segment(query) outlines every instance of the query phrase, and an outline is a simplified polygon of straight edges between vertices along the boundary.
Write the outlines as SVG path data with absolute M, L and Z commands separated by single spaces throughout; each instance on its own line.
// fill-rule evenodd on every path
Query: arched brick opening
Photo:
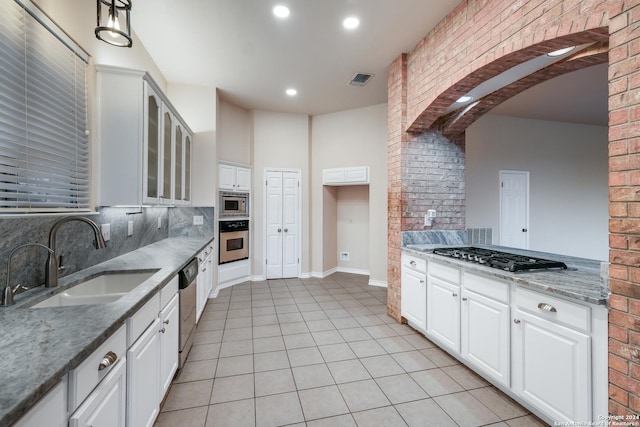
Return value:
M 616 415 L 640 414 L 640 77 L 640 44 L 636 29 L 640 27 L 640 5 L 635 2 L 588 0 L 577 2 L 569 0 L 529 1 L 501 0 L 493 2 L 471 0 L 463 2 L 408 53 L 400 56 L 389 66 L 388 107 L 388 256 L 388 313 L 400 321 L 400 259 L 403 231 L 423 229 L 419 215 L 412 214 L 439 203 L 446 220 L 440 223 L 439 229 L 463 229 L 465 216 L 464 171 L 464 128 L 491 108 L 490 102 L 498 102 L 510 97 L 509 91 L 518 91 L 518 87 L 507 88 L 505 93 L 497 93 L 475 112 L 455 120 L 441 115 L 456 99 L 477 84 L 530 57 L 540 54 L 539 48 L 550 51 L 577 37 L 591 36 L 593 41 L 602 43 L 589 55 L 575 60 L 594 63 L 609 62 L 609 163 L 610 263 L 609 284 L 611 289 L 609 327 L 609 412 Z M 568 72 L 573 67 L 581 68 L 587 64 L 567 61 L 561 68 L 545 70 L 550 74 Z M 531 76 L 534 81 L 546 76 Z M 526 87 L 533 82 L 519 82 Z

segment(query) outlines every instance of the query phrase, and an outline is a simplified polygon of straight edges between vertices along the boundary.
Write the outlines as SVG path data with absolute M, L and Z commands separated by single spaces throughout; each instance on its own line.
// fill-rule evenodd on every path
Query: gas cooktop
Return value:
M 506 252 L 474 247 L 444 247 L 434 249 L 433 253 L 439 255 L 458 259 L 469 262 L 473 262 L 484 265 L 512 272 L 548 269 L 567 269 L 566 263 L 540 258 L 532 257 Z

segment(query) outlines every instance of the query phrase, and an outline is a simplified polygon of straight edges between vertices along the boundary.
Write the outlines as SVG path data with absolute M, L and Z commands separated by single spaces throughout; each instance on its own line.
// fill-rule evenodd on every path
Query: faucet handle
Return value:
M 14 304 L 14 295 L 18 293 L 21 290 L 28 290 L 28 287 L 20 284 L 17 284 L 14 286 L 7 285 L 4 290 L 2 296 L 2 303 L 1 305 L 5 306 L 9 306 Z

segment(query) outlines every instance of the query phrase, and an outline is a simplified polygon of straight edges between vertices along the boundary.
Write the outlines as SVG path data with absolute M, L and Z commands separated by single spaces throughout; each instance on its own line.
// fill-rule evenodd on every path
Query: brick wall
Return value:
M 616 415 L 640 414 L 640 6 L 638 1 L 606 0 L 465 0 L 446 18 L 424 37 L 409 54 L 403 55 L 389 67 L 389 313 L 399 320 L 400 300 L 400 232 L 418 227 L 418 222 L 411 214 L 414 206 L 410 204 L 424 201 L 426 205 L 443 203 L 443 193 L 421 196 L 407 183 L 422 172 L 419 184 L 424 187 L 441 187 L 437 169 L 445 164 L 436 159 L 438 147 L 463 155 L 455 164 L 464 168 L 464 126 L 456 129 L 444 138 L 435 131 L 434 125 L 443 113 L 460 96 L 480 83 L 515 65 L 545 52 L 585 39 L 601 42 L 608 38 L 610 130 L 609 130 L 610 175 L 610 267 L 611 305 L 609 322 L 609 412 Z M 453 199 L 458 203 L 458 209 L 446 213 L 452 227 L 465 225 L 455 221 L 458 213 L 464 222 L 464 199 L 454 199 L 465 191 L 463 186 Z M 421 159 L 413 164 L 416 156 Z
M 609 382 L 610 412 L 614 414 L 640 413 L 640 186 L 640 55 L 640 39 L 636 29 L 640 26 L 640 6 L 629 6 L 624 10 L 621 3 L 616 9 L 612 8 L 610 16 L 609 89 L 609 172 L 610 199 L 609 212 L 611 217 L 609 226 L 610 236 L 610 285 L 611 291 L 609 325 Z

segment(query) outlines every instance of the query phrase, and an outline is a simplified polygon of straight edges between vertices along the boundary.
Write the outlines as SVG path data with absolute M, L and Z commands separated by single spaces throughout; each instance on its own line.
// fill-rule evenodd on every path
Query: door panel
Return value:
M 523 171 L 500 171 L 500 244 L 504 246 L 527 249 L 529 245 L 529 179 L 529 172 Z

